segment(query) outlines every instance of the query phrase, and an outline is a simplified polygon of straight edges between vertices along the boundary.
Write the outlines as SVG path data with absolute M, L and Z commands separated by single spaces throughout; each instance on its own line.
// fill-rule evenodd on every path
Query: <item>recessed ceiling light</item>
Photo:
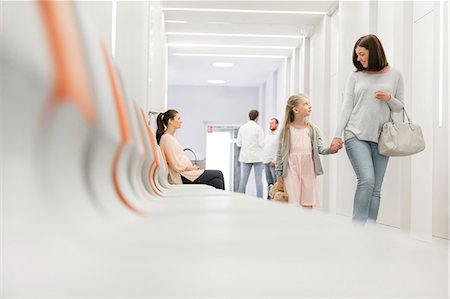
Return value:
M 182 24 L 187 23 L 187 21 L 175 20 L 166 20 L 165 23 L 171 23 Z
M 259 49 L 287 49 L 291 50 L 295 49 L 295 47 L 283 46 L 276 46 L 254 45 L 238 45 L 216 44 L 200 44 L 178 43 L 168 43 L 167 45 L 170 47 L 175 47 L 182 48 L 186 47 L 190 48 L 195 47 L 202 48 L 206 47 L 211 48 L 240 48 Z
M 170 53 L 170 55 L 175 56 L 197 57 L 225 57 L 246 58 L 266 58 L 275 59 L 286 58 L 286 56 L 276 55 L 244 55 L 224 54 L 213 54 L 193 53 Z
M 207 82 L 211 84 L 223 84 L 227 82 L 224 80 L 208 80 Z
M 218 12 L 241 13 L 249 13 L 272 14 L 298 14 L 302 15 L 306 14 L 306 15 L 310 14 L 315 15 L 326 15 L 327 13 L 328 12 L 316 11 L 288 11 L 266 10 L 253 10 L 231 9 L 220 9 L 198 8 L 162 8 L 162 11 L 186 11 L 209 12 Z
M 215 36 L 236 37 L 255 37 L 276 38 L 292 38 L 296 39 L 304 37 L 303 35 L 284 35 L 262 34 L 245 34 L 223 33 L 217 33 L 195 32 L 166 32 L 166 35 L 177 35 L 198 36 Z
M 225 62 L 218 62 L 211 64 L 215 67 L 233 67 L 234 65 L 233 63 Z

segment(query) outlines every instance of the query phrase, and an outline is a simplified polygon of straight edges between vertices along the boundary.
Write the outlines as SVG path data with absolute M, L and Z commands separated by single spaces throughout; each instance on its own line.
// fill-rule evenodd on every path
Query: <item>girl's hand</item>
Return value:
M 383 91 L 375 91 L 374 96 L 375 94 L 375 98 L 381 101 L 386 102 L 390 100 L 391 98 L 391 97 L 390 93 Z
M 341 138 L 337 137 L 334 137 L 330 146 L 330 152 L 333 154 L 337 153 L 342 147 L 343 146 L 343 142 Z

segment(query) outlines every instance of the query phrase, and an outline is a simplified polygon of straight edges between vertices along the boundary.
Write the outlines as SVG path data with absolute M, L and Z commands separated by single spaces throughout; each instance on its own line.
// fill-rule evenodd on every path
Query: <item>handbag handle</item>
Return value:
M 408 114 L 407 113 L 405 108 L 403 106 L 402 111 L 403 121 L 405 124 L 405 117 L 406 115 L 407 123 L 411 123 L 411 120 Z M 390 111 L 390 117 L 389 121 L 393 123 L 394 122 L 393 119 L 393 113 L 394 112 Z

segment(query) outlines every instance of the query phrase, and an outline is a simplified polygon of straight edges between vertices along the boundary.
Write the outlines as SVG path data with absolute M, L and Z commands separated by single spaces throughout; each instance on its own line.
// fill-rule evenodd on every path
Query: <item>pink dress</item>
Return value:
M 309 128 L 298 129 L 291 126 L 290 129 L 290 142 L 291 146 L 288 160 L 289 162 L 289 167 L 287 171 L 287 175 L 284 180 L 285 189 L 288 195 L 288 202 L 292 204 L 315 207 L 320 207 L 316 177 L 312 155 L 312 149 L 311 140 L 309 134 Z

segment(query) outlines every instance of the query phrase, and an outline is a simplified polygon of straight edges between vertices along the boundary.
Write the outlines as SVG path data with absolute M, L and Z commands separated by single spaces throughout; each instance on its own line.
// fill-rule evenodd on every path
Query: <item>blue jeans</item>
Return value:
M 374 142 L 360 140 L 356 138 L 349 138 L 345 143 L 346 151 L 351 163 L 357 177 L 357 187 L 354 198 L 353 213 L 353 220 L 359 222 L 365 222 L 368 220 L 376 221 L 378 214 L 380 202 L 380 194 L 382 184 L 389 158 L 378 153 L 378 144 Z
M 248 180 L 251 170 L 252 166 L 254 166 L 255 179 L 257 191 L 257 197 L 262 198 L 263 196 L 262 174 L 263 168 L 263 164 L 262 162 L 254 163 L 247 163 L 241 162 L 241 166 L 242 170 L 241 180 L 239 186 L 239 192 L 241 193 L 245 193 Z
M 276 181 L 275 167 L 270 167 L 270 163 L 266 163 L 264 164 L 265 174 L 268 187 L 269 185 L 273 185 Z

